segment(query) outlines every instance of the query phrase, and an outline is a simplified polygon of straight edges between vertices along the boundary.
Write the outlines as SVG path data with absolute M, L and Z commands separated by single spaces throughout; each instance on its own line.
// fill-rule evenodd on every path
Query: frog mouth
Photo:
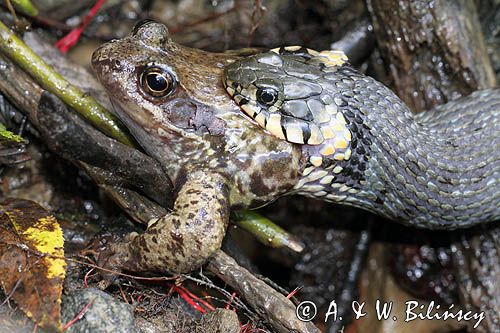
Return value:
M 128 110 L 127 106 L 122 106 L 120 102 L 111 100 L 112 108 L 112 112 L 125 126 L 135 138 L 143 150 L 149 155 L 160 161 L 163 159 L 158 156 L 158 152 L 169 152 L 169 147 L 172 143 L 172 135 L 167 135 L 165 131 L 155 125 L 151 117 L 147 117 L 147 114 L 138 112 L 134 113 L 135 117 L 132 117 L 130 113 L 123 110 Z M 163 133 L 163 135 L 159 135 L 159 133 Z
M 117 101 L 110 97 L 112 108 L 111 113 L 116 117 L 131 131 L 134 136 L 138 139 L 136 133 L 137 129 L 140 128 L 143 130 L 147 128 L 146 123 L 147 125 L 149 120 L 150 119 L 146 119 L 145 114 L 136 112 L 134 117 L 131 116 L 129 112 L 125 112 L 128 108 L 121 105 L 121 103 Z
M 113 100 L 111 97 L 111 103 L 113 108 L 112 112 L 130 131 L 136 139 L 146 151 L 152 143 L 149 141 L 154 140 L 153 145 L 162 145 L 167 146 L 184 139 L 193 140 L 197 138 L 196 134 L 181 129 L 173 125 L 164 119 L 144 110 L 137 110 L 137 106 L 133 101 L 125 104 L 119 100 Z

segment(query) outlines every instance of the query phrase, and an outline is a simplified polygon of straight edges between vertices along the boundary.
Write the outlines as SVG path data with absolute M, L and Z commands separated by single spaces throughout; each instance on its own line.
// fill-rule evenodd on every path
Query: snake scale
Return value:
M 284 140 L 301 145 L 308 161 L 294 192 L 337 203 L 359 207 L 397 221 L 416 226 L 437 229 L 456 229 L 496 220 L 500 218 L 500 192 L 498 187 L 500 172 L 500 89 L 477 91 L 468 96 L 416 115 L 389 89 L 372 78 L 364 75 L 349 66 L 346 58 L 341 52 L 331 51 L 319 52 L 301 47 L 294 46 L 274 49 L 263 53 L 243 58 L 227 66 L 224 71 L 224 83 L 227 91 L 244 112 L 268 133 Z

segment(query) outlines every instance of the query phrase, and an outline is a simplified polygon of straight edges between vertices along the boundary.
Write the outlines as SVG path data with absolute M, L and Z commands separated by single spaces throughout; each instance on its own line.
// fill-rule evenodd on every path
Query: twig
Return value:
M 197 26 L 198 25 L 218 19 L 218 18 L 226 15 L 235 10 L 237 8 L 234 6 L 222 12 L 207 16 L 194 21 L 183 24 L 173 27 L 169 29 L 170 34 L 173 35 L 178 33 L 185 29 Z
M 92 304 L 94 300 L 90 300 L 78 314 L 63 327 L 62 331 L 66 331 L 69 327 L 79 320 L 80 320 L 84 317 L 83 316 L 88 309 Z
M 11 1 L 10 0 L 6 0 L 6 4 L 7 8 L 13 17 L 14 18 L 14 22 L 16 22 L 16 24 L 18 20 L 17 17 L 16 13 Z
M 124 292 L 122 287 L 121 286 L 120 284 L 119 288 L 121 296 L 125 303 L 130 304 L 127 297 L 126 298 L 125 292 Z
M 248 46 L 250 46 L 252 42 L 254 34 L 256 30 L 259 26 L 261 22 L 265 12 L 267 11 L 267 8 L 263 5 L 261 0 L 254 0 L 254 6 L 251 17 L 251 26 L 249 30 L 248 37 Z
M 94 17 L 106 0 L 97 0 L 93 7 L 89 11 L 83 19 L 82 23 L 76 28 L 72 30 L 65 36 L 58 41 L 55 45 L 62 53 L 67 53 L 68 50 L 79 40 L 80 36 L 93 17 Z
M 3 302 L 0 305 L 1 306 L 5 305 L 9 300 L 12 296 L 20 284 L 22 280 L 22 276 L 21 278 L 17 280 L 11 291 L 7 296 Z
M 89 288 L 88 281 L 87 281 L 89 276 L 94 270 L 94 268 L 92 268 L 85 274 L 84 279 L 84 284 L 86 288 Z

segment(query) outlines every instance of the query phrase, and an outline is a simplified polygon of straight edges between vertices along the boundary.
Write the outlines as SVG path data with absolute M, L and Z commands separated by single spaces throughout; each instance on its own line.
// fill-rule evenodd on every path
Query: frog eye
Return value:
M 273 105 L 276 101 L 278 97 L 278 91 L 272 88 L 268 87 L 263 87 L 265 88 L 258 88 L 257 92 L 256 93 L 257 100 L 261 103 L 268 106 Z
M 156 66 L 154 67 L 150 67 L 145 69 L 141 75 L 140 79 L 140 83 L 143 90 L 149 95 L 155 97 L 163 97 L 167 96 L 173 92 L 175 88 L 175 80 L 173 76 L 170 72 L 165 69 Z

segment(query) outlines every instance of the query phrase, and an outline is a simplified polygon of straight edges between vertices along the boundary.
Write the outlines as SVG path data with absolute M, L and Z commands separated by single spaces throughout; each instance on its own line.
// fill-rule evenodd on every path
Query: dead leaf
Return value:
M 60 332 L 62 328 L 60 314 L 62 287 L 65 275 L 65 267 L 62 231 L 56 219 L 36 203 L 31 201 L 18 199 L 6 199 L 0 203 L 0 283 L 7 297 L 14 300 L 27 316 L 31 317 L 38 325 L 49 331 L 56 331 Z

